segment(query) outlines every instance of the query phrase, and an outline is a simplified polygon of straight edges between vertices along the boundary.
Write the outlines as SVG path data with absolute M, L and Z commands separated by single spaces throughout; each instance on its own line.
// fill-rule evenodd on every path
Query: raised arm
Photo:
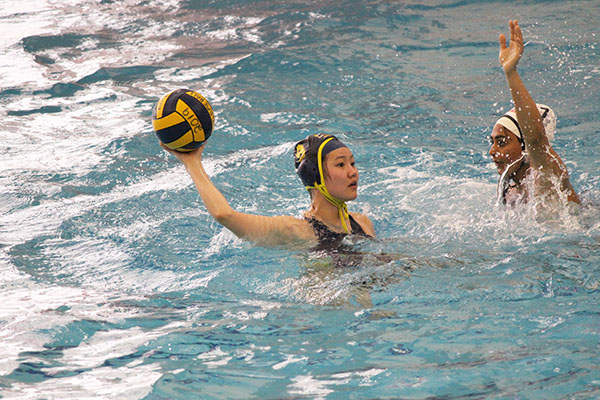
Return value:
M 272 217 L 248 214 L 235 211 L 223 195 L 214 185 L 208 176 L 202 164 L 203 146 L 197 150 L 187 153 L 176 152 L 161 144 L 163 148 L 181 161 L 192 179 L 209 213 L 221 224 L 230 230 L 238 237 L 266 246 L 292 244 L 296 242 L 315 241 L 316 239 L 312 230 L 306 221 L 289 216 L 278 216 Z
M 507 80 L 515 106 L 515 111 L 527 149 L 529 153 L 530 157 L 540 158 L 540 153 L 545 153 L 545 148 L 549 146 L 549 142 L 544 132 L 544 126 L 535 102 L 526 88 L 517 71 L 517 65 L 523 53 L 524 48 L 522 32 L 516 20 L 509 22 L 510 28 L 510 43 L 507 48 L 505 35 L 501 33 L 499 37 L 500 47 L 499 61 L 506 75 Z M 535 161 L 530 159 L 530 163 Z
M 517 20 L 509 21 L 510 31 L 510 43 L 507 47 L 505 34 L 499 34 L 499 43 L 500 47 L 499 58 L 500 63 L 505 73 L 507 81 L 515 107 L 515 111 L 520 127 L 531 167 L 541 172 L 540 189 L 545 193 L 553 188 L 552 177 L 558 177 L 561 184 L 561 190 L 566 191 L 570 201 L 580 202 L 570 183 L 566 166 L 552 147 L 545 132 L 541 115 L 534 100 L 526 88 L 517 71 L 517 65 L 524 51 L 523 37 L 522 32 Z

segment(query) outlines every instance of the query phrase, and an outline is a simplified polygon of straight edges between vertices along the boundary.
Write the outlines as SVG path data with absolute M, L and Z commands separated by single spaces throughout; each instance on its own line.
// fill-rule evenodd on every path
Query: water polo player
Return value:
M 244 213 L 233 210 L 221 192 L 213 185 L 202 165 L 203 146 L 196 150 L 187 153 L 174 151 L 163 144 L 161 146 L 180 160 L 191 177 L 207 209 L 216 220 L 239 237 L 265 246 L 280 245 L 287 245 L 296 243 L 333 244 L 339 243 L 346 235 L 353 234 L 375 237 L 373 226 L 368 216 L 358 213 L 349 213 L 346 206 L 347 201 L 353 200 L 357 197 L 358 175 L 352 152 L 334 136 L 321 134 L 310 136 L 295 145 L 294 154 L 296 170 L 311 197 L 311 208 L 304 213 L 304 219 L 290 216 L 263 216 Z
M 525 202 L 533 196 L 537 197 L 544 196 L 560 198 L 563 193 L 569 201 L 579 203 L 579 199 L 570 182 L 566 166 L 551 145 L 556 125 L 556 118 L 553 111 L 547 106 L 536 104 L 527 90 L 518 73 L 516 68 L 524 49 L 522 33 L 517 20 L 509 21 L 510 29 L 510 45 L 506 47 L 506 38 L 502 33 L 499 37 L 500 46 L 499 61 L 505 73 L 515 107 L 497 121 L 490 136 L 491 146 L 489 153 L 497 168 L 500 178 L 498 184 L 498 198 L 501 203 L 512 205 Z

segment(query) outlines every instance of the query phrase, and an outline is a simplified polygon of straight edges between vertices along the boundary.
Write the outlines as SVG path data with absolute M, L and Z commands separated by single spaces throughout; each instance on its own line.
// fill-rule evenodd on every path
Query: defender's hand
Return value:
M 499 34 L 499 42 L 500 46 L 499 59 L 501 65 L 505 73 L 507 73 L 515 69 L 523 53 L 524 48 L 522 32 L 517 20 L 509 21 L 509 23 L 511 36 L 509 46 L 506 46 L 506 39 L 504 34 Z

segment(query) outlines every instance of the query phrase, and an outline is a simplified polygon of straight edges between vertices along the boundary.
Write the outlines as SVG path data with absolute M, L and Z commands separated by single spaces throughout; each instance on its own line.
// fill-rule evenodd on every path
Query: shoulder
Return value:
M 268 242 L 275 245 L 300 243 L 301 242 L 315 242 L 317 239 L 311 225 L 304 219 L 291 216 L 275 216 L 270 218 L 271 227 Z
M 373 225 L 369 217 L 361 213 L 353 212 L 349 213 L 354 219 L 355 221 L 359 223 L 367 235 L 368 234 L 369 236 L 376 237 Z
M 556 152 L 551 145 L 548 145 L 545 152 L 537 158 L 531 157 L 531 167 L 533 173 L 531 174 L 534 178 L 536 186 L 544 193 L 551 193 L 557 190 L 555 182 L 553 179 L 557 179 L 560 183 L 560 191 L 567 193 L 568 200 L 577 203 L 581 202 L 570 181 L 568 170 L 566 165 L 561 158 Z

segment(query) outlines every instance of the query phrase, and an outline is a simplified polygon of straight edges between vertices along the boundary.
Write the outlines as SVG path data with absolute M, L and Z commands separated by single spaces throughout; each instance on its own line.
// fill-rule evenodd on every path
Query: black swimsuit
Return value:
M 317 247 L 318 250 L 332 250 L 339 249 L 342 241 L 348 234 L 344 233 L 335 232 L 330 229 L 322 222 L 313 217 L 307 218 L 306 219 L 313 229 L 314 232 L 318 239 L 319 243 Z M 366 234 L 360 224 L 350 215 L 349 215 L 351 234 L 366 237 L 371 237 L 370 235 Z

